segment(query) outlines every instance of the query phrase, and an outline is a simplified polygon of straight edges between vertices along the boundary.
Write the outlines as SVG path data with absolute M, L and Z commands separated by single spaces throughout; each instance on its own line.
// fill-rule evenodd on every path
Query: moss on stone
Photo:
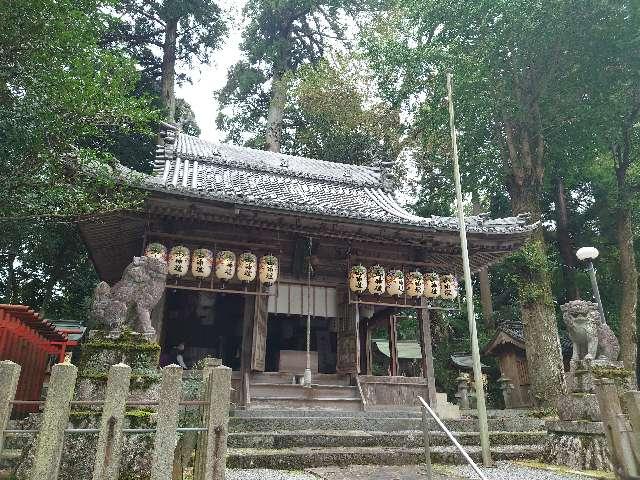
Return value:
M 515 461 L 514 463 L 523 467 L 546 470 L 569 475 L 577 475 L 606 480 L 612 480 L 616 478 L 613 473 L 599 470 L 583 470 L 577 471 L 563 466 L 553 465 L 536 461 L 523 460 L 521 461 Z
M 594 366 L 592 370 L 593 375 L 597 378 L 625 379 L 632 377 L 635 373 L 629 369 L 620 368 L 602 367 Z
M 152 373 L 140 374 L 132 373 L 130 387 L 132 389 L 139 389 L 144 390 L 161 382 L 161 375 L 156 373 Z M 108 375 L 106 372 L 84 371 L 77 378 L 91 380 L 97 382 L 102 382 L 106 383 L 108 379 Z

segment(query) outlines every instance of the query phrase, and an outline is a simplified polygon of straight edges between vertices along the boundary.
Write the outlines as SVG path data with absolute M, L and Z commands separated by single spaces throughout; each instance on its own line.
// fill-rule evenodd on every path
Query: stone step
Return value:
M 359 448 L 339 447 L 337 448 L 295 448 L 279 450 L 259 449 L 242 449 L 232 448 L 228 449 L 227 466 L 231 468 L 262 468 L 298 470 L 304 468 L 327 466 L 366 465 L 405 465 L 418 464 L 424 462 L 424 448 L 416 448 L 360 447 Z M 491 449 L 493 460 L 510 460 L 537 459 L 542 451 L 542 447 L 537 445 L 517 446 L 498 446 Z M 443 464 L 460 464 L 465 462 L 459 451 L 455 447 L 434 446 L 431 451 L 432 462 Z M 480 447 L 473 446 L 465 448 L 467 452 L 476 462 L 480 462 L 481 452 Z
M 360 396 L 358 388 L 354 386 L 338 385 L 316 385 L 306 388 L 301 385 L 287 384 L 259 383 L 250 385 L 250 389 L 251 397 L 268 397 L 272 398 L 293 397 L 308 399 L 331 398 L 347 398 L 360 400 Z
M 289 397 L 255 396 L 251 395 L 250 411 L 262 409 L 283 408 L 309 410 L 315 411 L 322 410 L 361 411 L 363 407 L 360 398 L 323 397 L 321 398 L 301 398 L 297 396 Z M 251 420 L 251 418 L 244 418 L 240 421 Z M 263 418 L 258 419 L 263 421 Z M 241 420 L 237 418 L 234 420 Z M 297 419 L 302 420 L 302 418 Z
M 12 471 L 15 466 L 17 462 L 22 456 L 22 450 L 14 448 L 4 448 L 0 454 L 0 471 L 4 470 L 8 471 Z M 0 475 L 0 479 L 2 478 Z
M 304 447 L 394 447 L 419 448 L 423 445 L 423 433 L 419 431 L 391 432 L 333 431 L 293 431 L 291 432 L 255 432 L 231 433 L 228 438 L 228 447 L 235 448 L 281 449 Z M 494 446 L 517 445 L 539 445 L 543 443 L 547 432 L 490 432 L 490 443 Z M 455 432 L 455 437 L 463 445 L 480 445 L 479 434 L 475 432 Z M 431 432 L 431 444 L 435 446 L 447 446 L 452 444 L 443 432 Z
M 421 418 L 421 412 L 418 407 L 412 408 L 406 408 L 396 407 L 392 410 L 389 410 L 389 406 L 377 408 L 368 405 L 366 411 L 356 412 L 324 412 L 297 410 L 293 411 L 286 409 L 272 409 L 268 411 L 253 412 L 242 409 L 235 409 L 230 411 L 230 416 L 246 418 L 247 417 L 304 417 L 317 416 L 338 417 L 336 416 L 347 417 L 359 416 L 368 417 L 403 418 Z M 512 409 L 508 410 L 487 410 L 488 418 L 520 418 L 531 419 L 542 424 L 542 421 L 530 416 L 529 410 L 521 409 Z M 473 410 L 460 410 L 462 418 L 472 418 L 477 419 L 477 411 Z
M 382 417 L 369 415 L 370 412 L 363 412 L 367 415 L 353 415 L 347 416 L 342 414 L 330 415 L 317 415 L 317 411 L 308 411 L 309 416 L 303 417 L 269 417 L 263 416 L 249 417 L 231 417 L 229 421 L 230 432 L 263 432 L 313 430 L 355 430 L 368 432 L 375 431 L 393 432 L 397 431 L 422 430 L 421 419 L 417 417 Z M 488 422 L 490 431 L 504 431 L 515 432 L 544 430 L 544 422 L 538 419 L 525 417 L 515 417 L 496 419 L 490 418 Z M 477 419 L 457 419 L 455 420 L 444 420 L 445 425 L 452 431 L 463 432 L 473 432 L 478 430 Z M 351 406 L 355 408 L 357 403 L 343 400 L 334 402 L 327 401 L 327 407 L 334 403 L 337 408 L 343 409 Z M 438 430 L 435 422 L 430 421 L 430 428 L 434 431 Z M 280 404 L 280 408 L 289 406 Z
M 294 378 L 299 384 L 302 374 L 297 374 L 281 372 L 255 372 L 251 374 L 250 381 L 251 384 L 265 383 L 288 384 L 295 384 Z M 329 374 L 312 374 L 312 383 L 320 385 L 340 385 L 351 386 L 351 379 L 349 375 Z
M 266 417 L 273 418 L 297 418 L 320 417 L 341 418 L 345 417 L 388 418 L 413 418 L 417 419 L 421 418 L 421 412 L 417 409 L 397 409 L 392 411 L 384 410 L 372 410 L 352 412 L 350 411 L 328 411 L 306 410 L 300 409 L 294 410 L 273 408 L 269 410 L 257 410 L 235 409 L 230 411 L 230 416 L 236 418 L 262 418 Z

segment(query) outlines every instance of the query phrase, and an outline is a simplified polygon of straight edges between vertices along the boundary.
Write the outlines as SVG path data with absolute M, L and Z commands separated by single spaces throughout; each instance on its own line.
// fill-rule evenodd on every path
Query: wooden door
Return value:
M 338 296 L 337 323 L 337 362 L 336 371 L 340 374 L 358 374 L 360 371 L 359 318 L 357 304 L 348 304 L 348 292 L 344 289 L 340 289 Z

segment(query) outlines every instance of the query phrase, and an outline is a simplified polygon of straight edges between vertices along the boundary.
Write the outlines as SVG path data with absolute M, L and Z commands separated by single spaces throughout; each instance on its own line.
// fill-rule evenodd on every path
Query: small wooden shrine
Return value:
M 484 354 L 496 357 L 500 368 L 501 378 L 508 379 L 513 387 L 510 396 L 510 404 L 506 408 L 519 408 L 531 406 L 532 400 L 529 392 L 530 384 L 526 356 L 523 324 L 519 322 L 510 322 L 499 325 L 496 334 L 483 351 Z
M 164 350 L 184 342 L 187 355 L 193 362 L 205 356 L 216 356 L 233 369 L 241 405 L 256 405 L 263 396 L 250 396 L 255 383 L 295 382 L 306 366 L 307 316 L 310 320 L 309 341 L 314 382 L 332 384 L 330 374 L 350 379 L 349 385 L 358 386 L 358 376 L 367 372 L 367 356 L 363 354 L 369 322 L 392 318 L 403 307 L 417 310 L 423 374 L 419 390 L 435 404 L 435 395 L 429 313 L 434 308 L 459 308 L 456 277 L 461 275 L 462 267 L 457 219 L 446 217 L 418 217 L 405 210 L 394 198 L 389 173 L 386 168 L 341 164 L 209 142 L 182 133 L 168 125 L 162 130 L 153 173 L 143 179 L 142 186 L 148 193 L 143 212 L 113 213 L 81 223 L 81 231 L 101 280 L 116 282 L 133 256 L 152 255 L 167 259 L 169 271 L 164 298 L 151 315 L 159 342 Z M 472 271 L 498 261 L 525 243 L 533 228 L 521 217 L 492 220 L 483 215 L 466 218 Z M 385 385 L 360 389 L 361 396 L 376 395 Z M 362 398 L 363 404 L 381 404 L 374 398 Z M 385 392 L 386 403 L 395 395 Z M 388 382 L 392 390 L 398 383 Z

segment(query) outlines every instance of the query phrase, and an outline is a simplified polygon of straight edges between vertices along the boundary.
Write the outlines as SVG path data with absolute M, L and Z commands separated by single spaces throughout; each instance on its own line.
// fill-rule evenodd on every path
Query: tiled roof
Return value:
M 316 215 L 342 218 L 372 223 L 400 225 L 423 228 L 434 231 L 458 231 L 457 217 L 417 217 L 400 206 L 389 186 L 388 177 L 384 167 L 356 166 L 270 152 L 225 144 L 216 144 L 179 132 L 172 128 L 165 128 L 161 134 L 165 144 L 157 149 L 154 174 L 145 181 L 146 188 L 236 204 Z M 468 232 L 495 234 L 525 233 L 533 230 L 536 225 L 528 225 L 524 216 L 492 220 L 481 215 L 466 218 Z
M 503 332 L 518 342 L 525 344 L 524 325 L 522 322 L 516 321 L 509 321 L 499 324 L 497 327 L 498 332 Z M 563 355 L 571 354 L 572 348 L 572 342 L 569 336 L 564 332 L 559 332 L 560 343 Z

